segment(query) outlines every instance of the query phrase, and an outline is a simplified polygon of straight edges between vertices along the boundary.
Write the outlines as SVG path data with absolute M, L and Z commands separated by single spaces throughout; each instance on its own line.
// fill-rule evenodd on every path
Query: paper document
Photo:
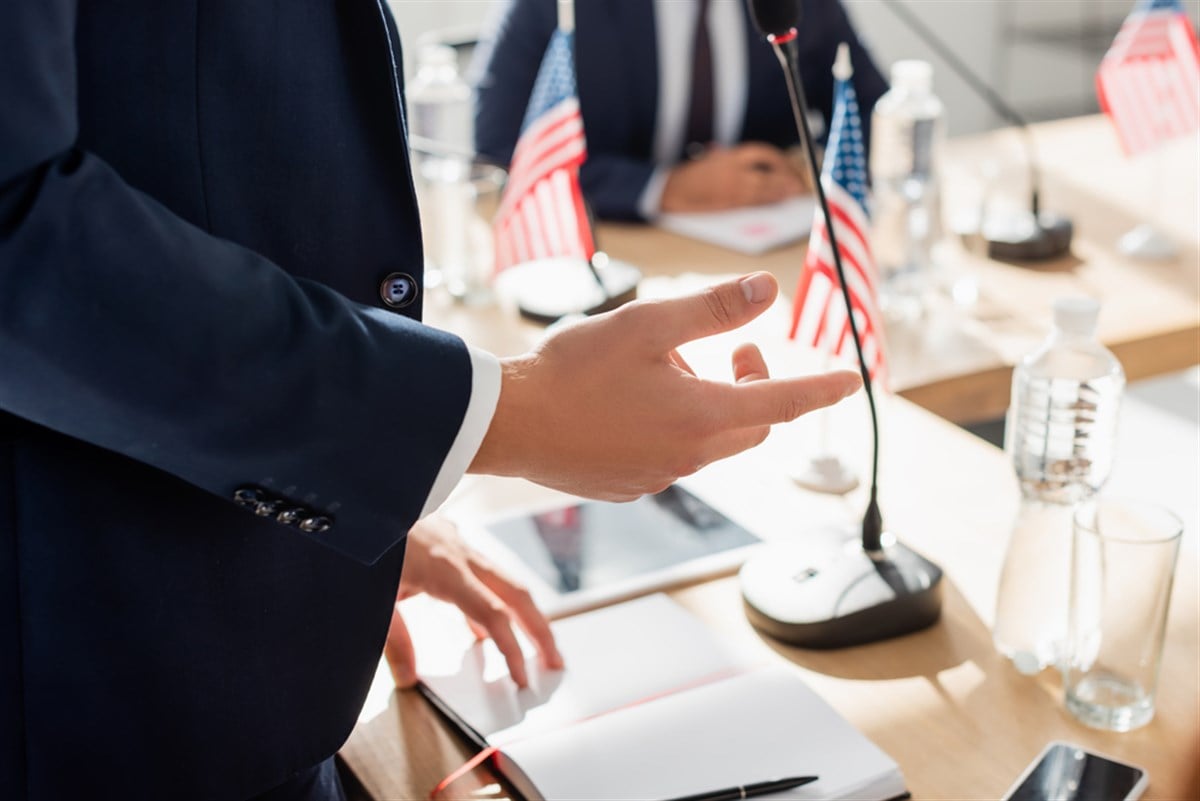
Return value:
M 786 776 L 817 775 L 817 782 L 774 795 L 770 799 L 892 799 L 905 795 L 904 782 L 895 763 L 804 684 L 792 666 L 755 667 L 737 658 L 696 618 L 661 593 L 552 623 L 566 669 L 545 672 L 530 658 L 530 688 L 519 691 L 508 678 L 503 659 L 491 641 L 453 649 L 443 627 L 436 641 L 426 640 L 411 623 L 425 695 L 475 740 L 497 748 L 496 765 L 526 798 L 562 800 L 672 798 Z
M 798 241 L 810 233 L 817 204 L 814 196 L 804 195 L 770 205 L 742 208 L 719 212 L 662 214 L 656 221 L 660 227 L 671 232 L 751 255 L 758 255 L 778 247 Z

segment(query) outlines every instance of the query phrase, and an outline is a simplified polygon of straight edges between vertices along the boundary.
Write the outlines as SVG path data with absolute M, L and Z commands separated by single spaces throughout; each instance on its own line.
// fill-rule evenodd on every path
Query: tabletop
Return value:
M 887 528 L 947 571 L 943 620 L 926 631 L 880 643 L 833 651 L 803 651 L 760 636 L 746 621 L 735 576 L 675 589 L 671 594 L 747 657 L 790 662 L 809 685 L 897 762 L 917 799 L 997 799 L 1047 742 L 1059 738 L 1147 767 L 1152 778 L 1146 799 L 1182 799 L 1200 753 L 1200 606 L 1195 549 L 1181 557 L 1168 626 L 1157 719 L 1143 729 L 1123 735 L 1092 730 L 1072 720 L 1062 708 L 1060 681 L 1051 670 L 1033 678 L 1020 675 L 993 649 L 990 633 L 998 578 L 1018 501 L 1016 482 L 1004 453 L 899 396 L 885 394 L 880 400 L 882 437 L 881 502 Z M 800 490 L 788 474 L 827 427 L 840 454 L 863 476 L 870 453 L 865 404 L 861 392 L 826 415 L 809 415 L 775 430 L 761 447 L 708 467 L 686 480 L 687 486 L 721 511 L 768 541 L 801 537 L 823 524 L 861 519 L 865 496 L 861 489 L 841 498 Z M 361 720 L 341 755 L 375 799 L 419 799 L 470 756 L 470 751 L 415 692 L 395 692 L 383 668 Z M 782 335 L 788 304 L 783 299 L 746 329 L 686 346 L 683 353 L 700 375 L 724 375 L 731 347 L 744 338 L 758 342 L 775 374 L 799 374 L 815 369 L 814 358 Z M 550 492 L 518 480 L 469 476 L 447 504 L 461 521 L 478 520 L 546 500 Z M 469 339 L 505 353 L 520 348 L 541 331 L 517 322 L 511 311 L 492 309 L 459 318 Z M 450 786 L 447 798 L 510 797 L 510 790 L 485 767 Z M 652 293 L 680 279 L 649 283 Z
M 895 392 L 955 423 L 971 423 L 999 419 L 1008 407 L 1012 367 L 1050 331 L 1054 299 L 1065 294 L 1086 294 L 1102 302 L 1098 334 L 1122 362 L 1130 380 L 1171 372 L 1200 362 L 1200 134 L 1171 142 L 1155 153 L 1130 159 L 1123 156 L 1108 120 L 1095 116 L 1037 124 L 1030 131 L 1043 167 L 1042 208 L 1071 216 L 1077 229 L 1071 255 L 1056 261 L 1018 265 L 994 261 L 980 254 L 974 238 L 948 235 L 936 249 L 937 273 L 924 317 L 912 323 L 889 322 L 887 330 L 890 371 Z M 597 230 L 597 245 L 614 257 L 632 263 L 652 278 L 692 273 L 711 275 L 767 270 L 776 275 L 786 296 L 792 296 L 803 259 L 803 242 L 758 256 L 745 256 L 645 225 L 604 223 Z M 944 204 L 949 232 L 977 218 L 985 198 L 990 209 L 1026 203 L 1028 170 L 1019 136 L 1010 128 L 948 142 L 944 160 Z M 1176 258 L 1163 262 L 1136 261 L 1122 254 L 1116 245 L 1120 235 L 1150 218 L 1180 247 Z M 442 305 L 438 317 L 463 335 L 495 330 L 495 322 L 486 311 Z M 536 335 L 531 325 L 512 349 Z

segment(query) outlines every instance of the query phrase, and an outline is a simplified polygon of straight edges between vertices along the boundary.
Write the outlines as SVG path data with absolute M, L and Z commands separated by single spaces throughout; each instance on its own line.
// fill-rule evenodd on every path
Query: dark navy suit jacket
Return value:
M 581 170 L 581 185 L 591 206 L 600 217 L 616 219 L 638 219 L 638 200 L 655 167 L 653 157 L 658 95 L 657 38 L 652 0 L 591 0 L 576 3 L 576 64 L 578 89 L 589 155 Z M 556 0 L 511 0 L 477 53 L 475 138 L 477 151 L 498 164 L 509 164 L 543 52 L 556 25 Z M 869 139 L 869 111 L 888 86 L 858 38 L 839 0 L 804 0 L 798 43 L 804 90 L 810 107 L 830 117 L 833 99 L 832 66 L 839 42 L 848 42 L 855 71 L 854 84 L 863 113 L 864 136 Z M 764 141 L 784 148 L 798 142 L 782 70 L 772 49 L 757 32 L 745 11 L 749 87 L 740 141 Z
M 0 799 L 237 799 L 261 792 L 334 752 L 350 732 L 379 658 L 403 557 L 403 544 L 457 432 L 471 391 L 470 360 L 461 342 L 419 324 L 422 255 L 404 131 L 397 37 L 382 0 L 122 0 L 5 0 L 0 5 Z

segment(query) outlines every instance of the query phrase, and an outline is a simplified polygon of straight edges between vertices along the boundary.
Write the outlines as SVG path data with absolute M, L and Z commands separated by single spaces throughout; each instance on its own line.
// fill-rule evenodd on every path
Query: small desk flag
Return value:
M 1125 21 L 1101 63 L 1096 80 L 1100 105 L 1114 123 L 1118 136 L 1127 155 L 1134 155 L 1165 141 L 1200 129 L 1200 54 L 1194 29 L 1179 0 L 1140 0 Z
M 835 79 L 834 106 L 821 178 L 834 225 L 852 307 L 870 377 L 886 385 L 886 363 L 883 340 L 884 335 L 878 301 L 877 272 L 869 242 L 869 221 L 866 207 L 867 187 L 867 169 L 859 109 L 851 78 L 852 74 L 848 51 L 842 45 L 834 68 Z M 854 355 L 853 337 L 834 262 L 826 222 L 818 206 L 794 302 L 789 338 L 801 340 L 836 356 Z
M 576 86 L 573 56 L 574 32 L 560 27 L 553 34 L 542 60 L 510 167 L 508 182 L 494 221 L 496 271 L 530 260 L 551 257 L 575 257 L 588 261 L 596 250 L 578 179 L 579 168 L 586 158 L 586 146 Z

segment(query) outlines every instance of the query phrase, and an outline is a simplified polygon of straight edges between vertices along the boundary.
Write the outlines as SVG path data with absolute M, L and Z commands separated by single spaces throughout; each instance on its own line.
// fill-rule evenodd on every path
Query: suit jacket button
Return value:
M 302 531 L 310 533 L 323 533 L 331 528 L 332 524 L 328 517 L 320 516 L 316 516 L 303 519 L 299 524 L 299 527 Z
M 409 274 L 401 272 L 393 272 L 386 277 L 380 285 L 379 290 L 380 296 L 385 305 L 391 308 L 398 309 L 406 307 L 412 304 L 418 296 L 419 288 L 417 281 Z
M 276 520 L 281 523 L 287 525 L 293 525 L 297 523 L 301 516 L 308 511 L 297 506 L 296 508 L 287 508 L 277 514 Z
M 244 508 L 256 508 L 264 498 L 262 491 L 252 487 L 241 487 L 236 490 L 232 498 L 236 504 Z
M 279 502 L 272 500 L 264 500 L 256 504 L 254 511 L 257 516 L 264 517 L 271 517 L 275 515 L 279 508 Z

